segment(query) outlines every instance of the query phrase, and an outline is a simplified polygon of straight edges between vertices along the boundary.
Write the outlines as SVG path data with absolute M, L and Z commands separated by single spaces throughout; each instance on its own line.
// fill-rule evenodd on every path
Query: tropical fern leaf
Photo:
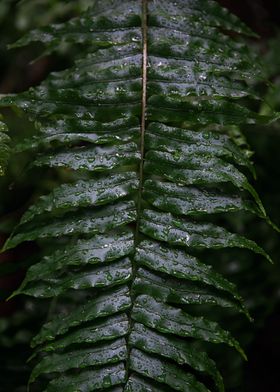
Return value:
M 187 305 L 215 305 L 234 309 L 250 317 L 235 286 L 211 268 L 205 259 L 201 260 L 199 251 L 204 249 L 221 250 L 233 247 L 245 248 L 271 259 L 256 243 L 216 224 L 215 213 L 246 211 L 265 218 L 265 212 L 257 194 L 247 178 L 247 174 L 254 171 L 248 155 L 232 136 L 232 126 L 267 121 L 243 103 L 259 99 L 251 88 L 251 81 L 261 77 L 261 69 L 242 36 L 255 36 L 244 24 L 215 2 L 208 0 L 122 0 L 96 1 L 86 13 L 65 23 L 36 30 L 19 40 L 14 46 L 26 45 L 32 41 L 41 41 L 50 52 L 62 41 L 81 45 L 81 55 L 72 68 L 53 73 L 39 86 L 17 95 L 4 97 L 0 104 L 21 108 L 36 125 L 37 133 L 17 146 L 17 151 L 30 150 L 37 152 L 32 166 L 76 171 L 75 182 L 60 185 L 49 194 L 41 197 L 27 210 L 4 249 L 9 249 L 24 241 L 37 241 L 48 250 L 39 262 L 31 266 L 21 286 L 13 295 L 22 293 L 42 298 L 58 297 L 61 302 L 71 298 L 67 314 L 58 313 L 44 325 L 32 343 L 38 360 L 31 376 L 30 383 L 46 374 L 50 376 L 45 391 L 90 391 L 107 389 L 111 391 L 194 391 L 224 390 L 221 376 L 214 363 L 205 352 L 197 351 L 192 344 L 196 340 L 230 345 L 246 357 L 238 342 L 214 321 L 190 313 Z

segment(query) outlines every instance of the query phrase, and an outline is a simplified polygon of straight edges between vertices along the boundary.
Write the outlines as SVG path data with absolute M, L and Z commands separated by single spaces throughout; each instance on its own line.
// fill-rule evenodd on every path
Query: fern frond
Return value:
M 48 250 L 39 262 L 31 266 L 21 286 L 14 294 L 25 294 L 43 298 L 58 297 L 68 310 L 68 314 L 58 314 L 45 324 L 32 343 L 39 361 L 32 372 L 30 383 L 47 374 L 52 377 L 45 391 L 89 391 L 98 390 L 123 391 L 208 391 L 207 376 L 211 377 L 217 391 L 224 391 L 221 375 L 206 352 L 197 351 L 192 343 L 196 341 L 227 344 L 246 357 L 237 340 L 214 321 L 192 314 L 187 305 L 213 305 L 233 309 L 250 317 L 234 284 L 213 270 L 199 251 L 205 249 L 221 251 L 231 247 L 245 248 L 271 259 L 256 243 L 217 224 L 215 214 L 244 211 L 265 217 L 264 207 L 247 177 L 254 172 L 252 163 L 243 148 L 236 143 L 232 134 L 233 126 L 267 121 L 243 103 L 260 99 L 251 88 L 252 80 L 263 78 L 261 68 L 242 37 L 255 35 L 244 24 L 215 2 L 207 0 L 142 0 L 105 0 L 96 2 L 86 13 L 65 23 L 36 30 L 19 40 L 14 46 L 26 45 L 32 41 L 41 41 L 50 52 L 62 41 L 81 45 L 80 57 L 72 68 L 53 73 L 39 86 L 17 95 L 3 98 L 0 105 L 17 106 L 36 124 L 37 133 L 17 146 L 18 151 L 31 150 L 37 152 L 32 166 L 74 171 L 79 179 L 57 187 L 50 194 L 42 196 L 27 210 L 5 248 L 12 248 L 24 241 L 37 241 Z

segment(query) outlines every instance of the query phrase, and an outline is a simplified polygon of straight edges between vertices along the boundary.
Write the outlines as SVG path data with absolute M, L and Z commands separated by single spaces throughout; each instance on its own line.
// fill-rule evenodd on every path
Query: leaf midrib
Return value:
M 139 230 L 141 207 L 141 203 L 143 188 L 143 175 L 144 163 L 145 141 L 146 117 L 147 89 L 147 28 L 148 30 L 147 21 L 147 0 L 142 0 L 142 37 L 143 41 L 142 56 L 142 87 L 141 102 L 141 106 L 140 141 L 140 152 L 141 156 L 139 170 L 139 186 L 137 206 L 137 216 L 136 229 L 135 240 L 137 244 L 139 241 Z
M 148 30 L 147 22 L 148 0 L 142 0 L 142 40 L 143 44 L 142 51 L 142 87 L 141 102 L 140 137 L 140 154 L 141 156 L 139 168 L 139 184 L 137 204 L 136 226 L 135 237 L 135 246 L 140 242 L 140 220 L 142 203 L 143 183 L 143 179 L 145 144 L 146 114 L 147 92 L 147 28 Z M 126 363 L 126 382 L 128 381 L 130 370 L 130 363 L 129 358 L 131 353 L 131 349 L 129 346 L 129 337 L 131 333 L 133 326 L 134 322 L 132 319 L 131 314 L 129 317 L 129 323 L 128 334 L 126 338 L 126 341 L 128 349 L 128 357 Z M 132 271 L 130 291 L 130 295 L 133 305 L 133 297 L 131 292 L 131 288 L 136 277 L 137 268 L 134 262 L 132 262 Z

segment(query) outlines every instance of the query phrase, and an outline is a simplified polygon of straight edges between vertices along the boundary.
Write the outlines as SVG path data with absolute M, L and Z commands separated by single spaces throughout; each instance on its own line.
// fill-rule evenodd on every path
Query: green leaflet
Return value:
M 130 361 L 130 365 L 133 370 L 140 374 L 144 376 L 166 384 L 176 390 L 190 392 L 190 391 L 205 392 L 209 391 L 201 383 L 197 382 L 195 378 L 190 374 L 186 373 L 176 366 L 167 362 L 163 362 L 155 358 L 149 356 L 138 350 L 134 349 L 131 352 Z
M 194 317 L 177 308 L 167 305 L 155 300 L 151 297 L 147 295 L 140 295 L 137 299 L 132 311 L 132 318 L 137 321 L 149 327 L 156 329 L 160 332 L 174 334 L 185 337 L 191 337 L 208 341 L 215 343 L 225 343 L 233 347 L 246 359 L 246 356 L 239 344 L 228 332 L 219 327 L 217 323 L 207 320 L 202 317 Z
M 114 316 L 110 316 L 109 318 L 98 320 L 92 324 L 88 327 L 81 328 L 73 332 L 68 333 L 65 337 L 56 340 L 45 345 L 42 349 L 46 352 L 66 348 L 67 346 L 75 344 L 75 345 L 80 344 L 99 343 L 105 340 L 113 340 L 119 337 L 126 335 L 128 332 L 128 317 L 124 314 Z
M 60 40 L 68 42 L 89 43 L 93 46 L 107 46 L 109 41 L 112 44 L 121 44 L 133 41 L 137 41 L 141 42 L 141 32 L 140 34 L 141 21 L 140 17 L 141 13 L 141 3 L 138 1 L 125 1 L 121 4 L 113 3 L 108 6 L 108 1 L 103 9 L 98 9 L 99 5 L 95 3 L 92 9 L 86 12 L 79 18 L 72 19 L 71 21 L 58 25 L 50 26 L 40 30 L 35 30 L 16 42 L 12 47 L 17 47 L 25 45 L 33 41 L 38 41 L 43 43 L 53 51 Z M 112 8 L 114 11 L 114 15 L 112 15 Z
M 268 119 L 253 112 L 234 102 L 219 100 L 191 100 L 190 98 L 182 101 L 174 97 L 165 98 L 167 97 L 160 95 L 158 96 L 151 96 L 148 101 L 148 114 L 151 120 L 166 123 L 172 118 L 171 123 L 174 124 L 188 124 L 192 125 L 196 124 L 201 126 L 215 123 L 222 125 L 228 124 L 229 125 L 238 125 L 246 123 L 250 124 L 254 124 L 257 122 L 267 122 Z
M 34 159 L 29 168 L 51 169 L 52 173 L 63 173 L 59 178 L 74 178 L 71 183 L 61 183 L 48 194 L 40 197 L 23 215 L 20 222 L 4 246 L 10 249 L 25 241 L 37 241 L 42 250 L 37 262 L 30 267 L 21 286 L 12 296 L 23 293 L 37 297 L 57 297 L 57 309 L 32 342 L 37 363 L 31 376 L 30 383 L 39 377 L 47 379 L 46 391 L 100 391 L 125 392 L 164 391 L 207 392 L 209 376 L 219 392 L 225 391 L 221 376 L 207 353 L 198 351 L 192 343 L 196 341 L 228 344 L 246 357 L 237 341 L 216 323 L 201 315 L 195 317 L 186 311 L 188 304 L 195 304 L 198 311 L 205 305 L 229 307 L 250 317 L 235 286 L 212 268 L 206 255 L 204 261 L 191 253 L 200 249 L 245 248 L 271 259 L 254 241 L 207 222 L 210 214 L 245 211 L 266 217 L 263 206 L 247 175 L 255 172 L 246 147 L 241 143 L 239 125 L 265 123 L 270 119 L 255 113 L 256 101 L 261 99 L 252 88 L 253 82 L 264 79 L 261 66 L 243 36 L 256 36 L 240 20 L 212 0 L 104 0 L 94 2 L 86 12 L 66 22 L 34 30 L 12 46 L 17 47 L 36 41 L 44 44 L 46 53 L 54 52 L 61 43 L 74 44 L 78 59 L 66 70 L 51 73 L 40 85 L 19 94 L 0 97 L 0 107 L 9 106 L 21 111 L 35 125 L 36 133 L 15 146 L 15 152 L 32 151 Z M 0 168 L 7 142 L 6 136 L 0 137 Z
M 53 354 L 45 358 L 34 368 L 30 378 L 30 382 L 33 382 L 40 374 L 44 373 L 57 372 L 59 373 L 73 368 L 77 368 L 81 369 L 85 367 L 93 366 L 97 366 L 119 362 L 125 360 L 127 356 L 125 339 L 121 338 L 111 343 L 106 343 L 94 348 L 77 350 L 68 352 L 65 354 Z
M 133 286 L 134 291 L 138 294 L 147 294 L 163 302 L 167 302 L 175 304 L 196 304 L 200 305 L 202 304 L 215 305 L 223 307 L 232 307 L 239 311 L 247 313 L 247 311 L 236 302 L 230 299 L 225 295 L 221 293 L 218 293 L 213 289 L 189 282 L 184 282 L 177 279 L 157 276 L 156 274 L 147 271 L 143 269 L 139 269 L 135 278 Z
M 60 152 L 54 155 L 44 155 L 38 158 L 34 163 L 35 166 L 66 167 L 76 170 L 101 171 L 112 169 L 121 165 L 122 164 L 130 165 L 138 162 L 141 157 L 137 151 L 137 146 L 134 142 L 129 144 L 123 145 L 117 147 L 98 147 L 85 149 L 77 148 L 75 152 Z
M 73 244 L 60 248 L 50 255 L 44 256 L 42 260 L 30 267 L 22 284 L 22 286 L 38 279 L 39 275 L 41 280 L 51 278 L 53 274 L 56 275 L 58 271 L 64 270 L 68 267 L 80 267 L 89 264 L 102 264 L 106 262 L 114 260 L 127 255 L 133 252 L 134 248 L 133 233 L 128 230 L 121 231 L 120 229 L 104 235 L 97 235 L 88 240 L 80 240 Z
M 128 195 L 139 188 L 138 181 L 135 173 L 128 173 L 118 174 L 97 180 L 79 181 L 75 184 L 63 185 L 61 187 L 57 188 L 49 195 L 41 197 L 37 203 L 31 206 L 29 210 L 24 215 L 21 220 L 21 224 L 31 221 L 36 216 L 48 212 L 56 214 L 66 212 L 70 210 L 85 207 L 95 206 L 109 203 Z
M 163 12 L 169 16 L 185 16 L 189 18 L 194 18 L 195 22 L 199 20 L 198 18 L 204 16 L 205 24 L 207 26 L 223 27 L 226 30 L 234 31 L 251 36 L 255 36 L 255 34 L 243 23 L 234 15 L 229 13 L 226 9 L 219 6 L 216 2 L 211 0 L 209 1 L 189 0 L 171 1 L 167 3 L 163 3 L 157 0 L 152 4 L 150 9 L 152 13 L 159 14 Z
M 71 327 L 75 327 L 83 323 L 102 317 L 108 316 L 125 310 L 129 308 L 131 304 L 128 289 L 124 287 L 124 288 L 114 290 L 100 296 L 84 305 L 78 307 L 71 313 L 67 316 L 55 319 L 44 325 L 39 334 L 33 339 L 32 344 L 33 347 L 46 341 L 52 340 L 57 336 L 63 334 L 68 331 Z
M 183 279 L 195 281 L 214 286 L 217 289 L 223 290 L 233 295 L 237 300 L 241 299 L 234 284 L 225 279 L 225 278 L 213 270 L 211 266 L 202 263 L 196 258 L 177 248 L 171 248 L 155 241 L 143 241 L 137 248 L 135 259 L 138 264 L 146 266 L 150 269 L 164 273 L 168 275 Z
M 248 182 L 244 174 L 239 171 L 235 166 L 220 159 L 212 156 L 206 153 L 202 154 L 196 152 L 188 154 L 188 158 L 179 152 L 179 151 L 172 154 L 164 152 L 150 150 L 146 155 L 147 160 L 145 164 L 145 167 L 148 173 L 152 174 L 153 173 L 161 176 L 171 181 L 174 181 L 181 184 L 192 185 L 204 185 L 209 186 L 210 184 L 225 183 L 229 182 L 241 190 L 246 190 L 251 193 L 259 208 L 261 215 L 266 216 L 266 213 L 257 193 L 254 189 Z M 206 160 L 202 161 L 202 156 Z M 156 164 L 160 161 L 160 165 Z
M 140 228 L 143 233 L 153 238 L 173 244 L 198 249 L 218 249 L 228 247 L 235 247 L 246 248 L 262 255 L 271 261 L 270 257 L 254 242 L 246 238 L 236 234 L 232 234 L 223 228 L 210 223 L 203 224 L 186 221 L 181 218 L 177 218 L 169 214 L 164 214 L 149 210 L 144 210 Z
M 70 392 L 77 392 L 77 384 L 81 391 L 88 392 L 92 391 L 94 387 L 94 389 L 106 389 L 112 386 L 120 384 L 125 381 L 125 367 L 123 363 L 111 366 L 109 365 L 96 369 L 85 370 L 77 374 L 69 374 L 63 375 L 51 381 L 47 388 L 44 392 L 55 392 L 59 390 L 66 390 Z
M 203 352 L 198 352 L 187 342 L 183 342 L 179 339 L 174 338 L 170 336 L 160 334 L 146 327 L 141 324 L 135 323 L 129 341 L 132 346 L 152 354 L 156 354 L 173 360 L 179 364 L 186 364 L 198 371 L 203 372 L 211 376 L 214 380 L 219 391 L 223 391 L 224 390 L 221 376 L 217 370 L 213 361 Z
M 131 201 L 126 202 L 121 202 L 111 206 L 100 208 L 97 210 L 87 210 L 58 219 L 54 219 L 49 223 L 45 223 L 41 226 L 21 227 L 22 233 L 17 234 L 8 241 L 5 246 L 8 249 L 13 247 L 24 241 L 29 241 L 38 238 L 47 238 L 58 237 L 62 235 L 93 234 L 105 232 L 117 227 L 134 221 L 136 217 L 136 212 L 134 203 Z
M 214 192 L 204 189 L 179 186 L 169 182 L 162 182 L 154 180 L 146 180 L 144 184 L 144 197 L 150 203 L 161 210 L 174 213 L 174 214 L 196 216 L 214 213 L 227 212 L 243 210 L 249 211 L 256 214 L 260 214 L 259 210 L 256 207 L 251 201 L 245 200 L 241 197 L 227 194 L 218 191 Z
M 129 142 L 134 141 L 138 138 L 139 130 L 139 120 L 135 117 L 128 117 L 109 122 L 103 123 L 98 121 L 75 118 L 61 118 L 54 124 L 44 119 L 40 119 L 40 123 L 35 124 L 39 134 L 38 136 L 34 136 L 17 145 L 17 150 L 22 151 L 31 149 L 50 148 L 52 144 L 65 146 L 70 145 L 74 145 L 82 142 L 86 142 L 99 145 L 100 144 L 124 142 Z
M 100 288 L 113 286 L 124 283 L 131 278 L 132 274 L 131 261 L 127 258 L 120 261 L 104 266 L 94 268 L 81 272 L 72 271 L 61 276 L 53 274 L 51 277 L 40 280 L 34 284 L 24 284 L 13 294 L 22 294 L 31 295 L 35 297 L 50 297 L 57 296 L 70 289 L 79 290 L 77 289 Z
M 202 129 L 198 131 L 189 130 L 187 131 L 181 128 L 167 126 L 163 124 L 151 123 L 148 127 L 146 134 L 146 144 L 152 149 L 174 153 L 178 152 L 185 153 L 196 152 L 202 154 L 208 154 L 212 157 L 222 157 L 230 159 L 237 164 L 244 166 L 253 171 L 252 164 L 244 154 L 242 150 L 226 135 L 221 133 Z

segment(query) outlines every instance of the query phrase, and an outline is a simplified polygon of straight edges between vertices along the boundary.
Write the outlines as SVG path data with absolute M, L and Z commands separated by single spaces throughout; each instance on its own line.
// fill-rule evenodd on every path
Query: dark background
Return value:
M 265 223 L 257 222 L 251 217 L 239 229 L 258 241 L 272 256 L 275 265 L 266 265 L 264 261 L 251 255 L 237 255 L 235 265 L 229 263 L 223 272 L 236 282 L 256 321 L 253 325 L 238 317 L 228 326 L 242 343 L 248 355 L 248 363 L 244 363 L 231 352 L 217 350 L 217 360 L 221 368 L 229 392 L 280 392 L 280 289 L 279 285 L 280 277 L 279 257 L 280 253 L 279 235 L 273 232 Z M 29 62 L 40 54 L 42 47 L 35 45 L 17 50 L 7 50 L 7 44 L 12 43 L 29 29 L 52 22 L 63 21 L 76 14 L 91 1 L 68 1 L 66 6 L 62 6 L 61 2 L 52 0 L 6 1 L 0 0 L 0 94 L 21 91 L 38 84 L 50 71 L 62 69 L 72 64 L 74 54 L 73 50 L 62 50 L 52 55 L 45 56 L 32 63 Z M 29 340 L 38 330 L 48 316 L 48 303 L 24 298 L 19 298 L 9 302 L 1 301 L 0 309 L 0 392 L 24 391 L 30 370 L 25 361 L 31 353 L 29 349 Z M 255 47 L 266 66 L 268 78 L 276 85 L 275 89 L 265 85 L 257 86 L 265 95 L 265 103 L 261 104 L 259 110 L 263 113 L 280 109 L 280 0 L 220 0 L 219 2 L 237 15 L 259 34 L 261 39 L 247 43 Z M 242 130 L 255 153 L 254 158 L 258 176 L 256 186 L 273 221 L 280 224 L 280 126 L 279 122 L 266 127 L 247 127 Z M 2 244 L 15 223 L 34 195 L 46 192 L 57 179 L 51 175 L 43 178 L 38 173 L 31 177 L 26 170 L 27 155 L 19 158 L 12 157 L 6 178 L 0 180 L 0 240 Z M 31 262 L 36 249 L 34 245 L 24 245 L 9 253 L 0 256 L 0 293 L 3 300 L 19 285 L 27 265 Z M 10 111 L 2 111 L 10 127 L 12 136 L 19 139 L 27 135 L 31 130 L 31 126 L 23 119 L 16 118 Z

